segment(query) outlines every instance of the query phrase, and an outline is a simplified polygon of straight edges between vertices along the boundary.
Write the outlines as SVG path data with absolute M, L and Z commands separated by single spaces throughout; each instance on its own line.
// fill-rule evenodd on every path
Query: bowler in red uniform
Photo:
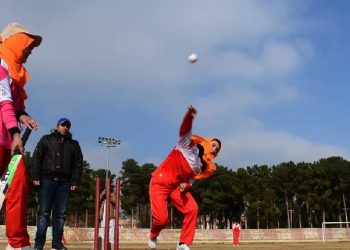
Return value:
M 168 156 L 152 174 L 149 190 L 152 214 L 152 222 L 148 244 L 149 248 L 154 249 L 157 247 L 157 238 L 161 231 L 168 223 L 168 198 L 172 203 L 184 216 L 180 239 L 177 245 L 177 250 L 190 250 L 189 246 L 192 245 L 195 231 L 198 207 L 196 202 L 189 191 L 193 181 L 198 175 L 199 179 L 210 177 L 214 172 L 216 167 L 210 160 L 216 157 L 221 148 L 221 141 L 215 138 L 205 139 L 198 136 L 192 136 L 192 122 L 197 111 L 194 107 L 189 106 L 184 118 L 180 127 L 178 143 Z

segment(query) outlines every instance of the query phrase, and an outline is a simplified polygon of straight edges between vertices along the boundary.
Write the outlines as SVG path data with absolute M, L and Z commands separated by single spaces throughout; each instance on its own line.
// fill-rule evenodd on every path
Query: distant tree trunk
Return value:
M 291 228 L 290 222 L 289 207 L 287 193 L 285 190 L 284 194 L 285 192 L 285 198 L 286 208 L 287 216 L 288 228 Z
M 150 210 L 149 214 L 149 218 L 150 216 L 149 221 L 150 221 L 149 228 L 151 227 L 152 219 L 152 212 L 151 208 L 152 209 L 150 204 L 150 208 L 149 212 Z
M 85 218 L 85 226 L 87 229 L 88 225 L 88 209 L 86 209 Z
M 78 212 L 76 209 L 75 216 L 75 226 L 77 229 L 78 216 Z
M 140 205 L 138 202 L 137 204 L 138 218 L 138 223 L 141 224 L 140 221 L 141 223 L 141 218 Z
M 309 204 L 310 203 L 306 202 L 307 214 L 309 227 L 312 228 L 313 228 L 312 221 L 312 211 L 310 209 Z
M 326 222 L 326 214 L 324 208 L 322 211 L 322 222 Z
M 134 222 L 134 210 L 135 209 L 131 208 L 131 228 L 133 228 Z
M 171 229 L 173 229 L 173 206 L 171 206 Z
M 345 217 L 345 221 L 348 222 L 347 210 L 347 208 L 345 198 L 344 192 L 342 192 L 343 203 L 344 207 Z M 346 227 L 349 228 L 349 227 L 348 223 L 346 223 Z
M 318 223 L 319 219 L 318 216 L 315 212 L 314 214 L 314 221 L 316 226 L 317 226 L 319 225 L 319 221 Z

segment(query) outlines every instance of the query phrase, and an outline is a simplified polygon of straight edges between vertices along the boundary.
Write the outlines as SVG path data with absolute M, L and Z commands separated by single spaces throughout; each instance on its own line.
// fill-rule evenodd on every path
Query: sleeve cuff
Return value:
M 18 127 L 13 127 L 8 130 L 11 136 L 12 138 L 15 133 L 19 133 L 20 135 L 20 131 Z
M 20 116 L 23 115 L 29 116 L 27 112 L 23 110 L 19 110 L 17 111 L 16 112 L 16 119 L 19 120 Z

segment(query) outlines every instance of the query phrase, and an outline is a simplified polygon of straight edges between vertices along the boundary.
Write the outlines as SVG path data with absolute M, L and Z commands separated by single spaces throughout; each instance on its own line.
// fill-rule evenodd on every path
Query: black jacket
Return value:
M 72 135 L 69 133 L 63 137 L 57 130 L 53 130 L 51 134 L 43 136 L 38 143 L 34 151 L 30 172 L 31 178 L 34 180 L 40 180 L 41 177 L 54 178 L 61 180 L 71 180 L 71 185 L 79 185 L 81 177 L 83 165 L 83 155 L 79 143 L 75 140 L 72 139 Z

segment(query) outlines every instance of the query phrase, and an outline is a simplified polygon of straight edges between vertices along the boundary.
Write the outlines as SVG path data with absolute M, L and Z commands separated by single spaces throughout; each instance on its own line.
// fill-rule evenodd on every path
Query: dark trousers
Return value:
M 42 178 L 40 181 L 39 204 L 39 208 L 37 220 L 37 229 L 35 241 L 35 245 L 38 247 L 43 247 L 45 243 L 46 237 L 47 228 L 49 224 L 50 216 L 52 210 L 53 223 L 52 226 L 52 248 L 58 248 L 62 245 L 61 240 L 62 240 L 64 224 L 66 215 L 66 211 L 68 204 L 70 189 L 70 181 L 66 181 L 54 180 L 47 178 Z

